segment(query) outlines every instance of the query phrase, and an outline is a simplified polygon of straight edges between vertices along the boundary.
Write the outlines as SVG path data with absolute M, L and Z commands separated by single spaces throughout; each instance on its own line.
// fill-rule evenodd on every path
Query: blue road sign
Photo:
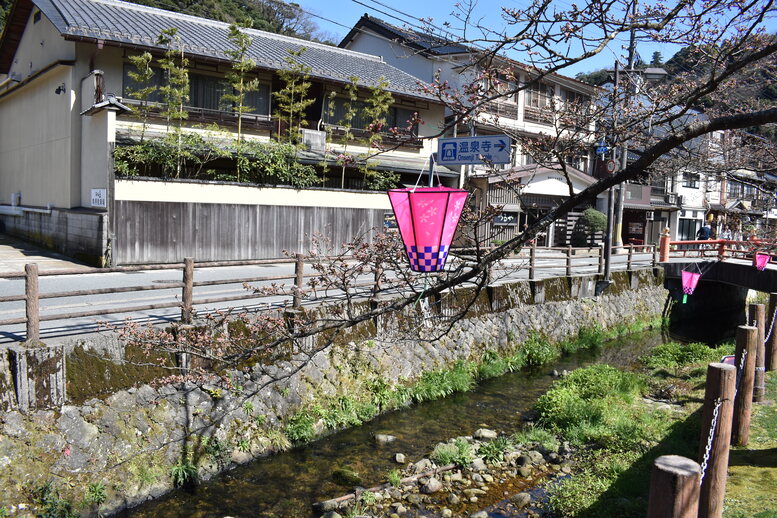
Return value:
M 437 163 L 444 165 L 455 165 L 482 164 L 487 161 L 496 164 L 503 164 L 510 163 L 511 139 L 505 135 L 483 136 L 438 139 Z

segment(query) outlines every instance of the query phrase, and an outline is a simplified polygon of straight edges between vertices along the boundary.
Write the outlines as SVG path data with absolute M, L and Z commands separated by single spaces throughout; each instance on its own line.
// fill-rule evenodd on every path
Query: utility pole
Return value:
M 614 215 L 614 235 L 613 246 L 618 247 L 623 245 L 622 235 L 623 219 L 623 213 L 625 198 L 625 193 L 626 187 L 623 181 L 618 187 Z M 634 64 L 636 52 L 636 34 L 633 27 L 630 32 L 630 41 L 628 51 L 628 68 L 626 72 L 627 83 L 625 87 L 624 96 L 624 109 L 627 109 L 630 98 L 631 88 L 630 81 L 632 81 L 634 76 Z M 628 143 L 624 141 L 621 147 L 621 165 L 620 170 L 626 169 L 628 162 Z M 637 8 L 637 1 L 635 0 L 632 7 L 632 14 L 631 19 L 632 23 L 636 20 Z M 618 66 L 616 61 L 616 86 L 618 83 Z

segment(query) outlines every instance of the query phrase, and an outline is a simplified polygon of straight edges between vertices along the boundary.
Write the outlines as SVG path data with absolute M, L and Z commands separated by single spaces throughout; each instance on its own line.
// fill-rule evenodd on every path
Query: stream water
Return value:
M 201 484 L 190 491 L 178 490 L 122 514 L 125 518 L 210 517 L 254 517 L 301 518 L 313 516 L 311 506 L 314 502 L 337 497 L 351 491 L 332 482 L 331 475 L 336 468 L 346 466 L 361 474 L 366 488 L 385 482 L 386 473 L 398 466 L 393 460 L 395 452 L 404 453 L 409 461 L 414 461 L 429 453 L 436 443 L 461 435 L 470 435 L 478 428 L 483 427 L 511 433 L 521 428 L 523 415 L 555 379 L 548 374 L 553 370 L 573 369 L 593 363 L 606 363 L 617 366 L 630 366 L 635 359 L 657 345 L 667 341 L 668 335 L 659 331 L 649 331 L 614 340 L 598 350 L 578 353 L 533 372 L 523 371 L 508 374 L 482 383 L 474 390 L 383 415 L 361 426 L 339 432 L 304 446 L 243 465 Z M 372 436 L 377 433 L 396 435 L 396 441 L 380 447 Z

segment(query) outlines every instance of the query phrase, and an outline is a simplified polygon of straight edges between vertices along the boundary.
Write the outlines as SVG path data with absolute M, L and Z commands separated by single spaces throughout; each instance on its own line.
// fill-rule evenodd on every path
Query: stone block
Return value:
M 64 345 L 46 346 L 38 343 L 34 344 L 24 344 L 9 347 L 9 362 L 14 384 L 18 409 L 24 412 L 41 409 L 60 408 L 65 402 L 65 358 Z

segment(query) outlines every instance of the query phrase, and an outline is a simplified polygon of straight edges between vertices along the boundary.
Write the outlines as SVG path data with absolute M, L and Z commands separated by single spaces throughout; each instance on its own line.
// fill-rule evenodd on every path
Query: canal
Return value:
M 483 382 L 470 392 L 456 394 L 447 398 L 420 404 L 383 415 L 361 426 L 341 431 L 307 445 L 261 459 L 236 468 L 188 490 L 181 489 L 119 515 L 129 518 L 186 517 L 200 518 L 228 516 L 294 518 L 314 516 L 311 509 L 312 503 L 333 498 L 351 490 L 332 481 L 332 472 L 338 468 L 346 467 L 360 474 L 365 488 L 384 482 L 387 473 L 398 466 L 394 461 L 394 453 L 404 453 L 409 461 L 417 460 L 430 452 L 437 443 L 456 436 L 467 435 L 482 427 L 509 433 L 519 430 L 524 422 L 523 417 L 539 396 L 545 392 L 553 381 L 552 371 L 570 370 L 594 363 L 628 367 L 639 357 L 657 345 L 671 339 L 665 331 L 654 330 L 620 338 L 607 343 L 597 350 L 586 351 L 565 357 L 555 363 L 533 371 L 522 370 Z M 374 438 L 375 434 L 390 434 L 397 438 L 389 445 L 379 445 Z M 719 331 L 714 335 L 719 339 L 726 334 Z M 689 329 L 677 331 L 682 334 Z

